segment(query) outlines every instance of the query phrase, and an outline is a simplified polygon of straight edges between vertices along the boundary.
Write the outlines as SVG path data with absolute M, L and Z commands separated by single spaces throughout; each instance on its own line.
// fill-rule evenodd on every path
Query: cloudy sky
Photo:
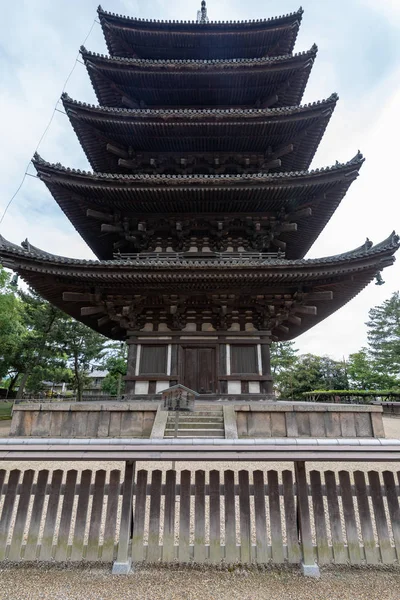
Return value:
M 336 254 L 360 245 L 367 236 L 376 243 L 387 237 L 393 229 L 400 230 L 400 200 L 398 191 L 400 114 L 400 0 L 302 0 L 304 16 L 295 51 L 308 50 L 315 41 L 319 49 L 304 100 L 308 102 L 328 97 L 334 91 L 339 94 L 340 101 L 313 164 L 316 168 L 348 160 L 360 149 L 367 159 L 359 177 L 309 254 L 313 257 Z M 85 45 L 90 50 L 107 53 L 100 26 L 97 22 L 97 0 L 16 0 L 2 4 L 2 18 L 0 22 L 0 152 L 2 176 L 0 182 L 0 208 L 1 214 L 17 188 L 28 163 L 50 118 L 66 79 L 74 64 L 78 50 L 93 25 L 92 31 Z M 91 258 L 91 253 L 40 181 L 28 176 L 0 226 L 0 233 L 17 244 L 27 237 L 31 243 L 53 253 L 79 258 Z M 400 256 L 398 262 L 384 273 L 385 286 L 371 285 L 347 306 L 296 340 L 301 352 L 325 353 L 339 358 L 357 350 L 366 343 L 365 321 L 372 306 L 379 304 L 399 288 Z M 103 8 L 116 13 L 145 18 L 195 20 L 201 0 L 152 0 L 104 0 Z M 39 150 L 44 159 L 77 168 L 88 168 L 87 162 L 65 115 L 57 111 Z M 300 0 L 208 0 L 209 19 L 228 20 L 263 18 L 297 10 Z M 65 89 L 75 99 L 96 103 L 84 66 L 78 62 Z M 28 173 L 35 174 L 31 165 Z

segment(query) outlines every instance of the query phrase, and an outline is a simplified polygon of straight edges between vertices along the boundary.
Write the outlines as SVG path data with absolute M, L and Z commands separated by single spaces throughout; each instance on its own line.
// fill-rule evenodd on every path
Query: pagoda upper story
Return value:
M 203 12 L 197 21 L 169 21 L 147 20 L 121 16 L 105 11 L 99 5 L 98 14 L 110 56 L 149 59 L 199 59 L 260 58 L 290 54 L 293 50 L 302 18 L 303 10 L 275 18 L 240 22 L 209 22 Z M 202 12 L 206 8 L 202 2 Z
M 279 18 L 249 22 L 219 23 L 208 22 L 203 2 L 198 22 L 164 22 L 125 18 L 97 9 L 110 56 L 99 55 L 82 48 L 81 53 L 100 105 L 86 105 L 63 94 L 64 107 L 94 173 L 78 172 L 45 162 L 38 156 L 33 160 L 39 176 L 46 184 L 58 204 L 97 256 L 104 260 L 125 254 L 177 252 L 258 252 L 290 259 L 302 258 L 320 234 L 358 174 L 364 158 L 359 153 L 347 163 L 338 163 L 331 168 L 308 171 L 338 101 L 337 95 L 306 105 L 300 104 L 317 51 L 316 45 L 306 52 L 292 54 L 303 10 Z

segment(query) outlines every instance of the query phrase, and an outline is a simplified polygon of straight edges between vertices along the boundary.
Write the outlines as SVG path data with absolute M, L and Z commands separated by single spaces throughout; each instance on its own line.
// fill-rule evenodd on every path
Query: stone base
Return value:
M 221 402 L 224 411 L 225 438 L 361 438 L 384 437 L 382 414 L 382 407 L 370 405 L 329 404 L 325 403 L 249 401 L 236 397 L 236 401 Z M 163 438 L 166 419 L 155 418 L 161 402 L 89 402 L 73 403 L 59 402 L 32 404 L 20 404 L 14 407 L 10 433 L 10 437 L 93 438 Z M 196 408 L 207 412 L 207 405 L 202 399 L 195 404 Z
M 358 438 L 385 437 L 382 418 L 382 407 L 367 405 L 333 404 L 323 403 L 278 401 L 273 403 L 244 403 L 235 405 L 236 416 L 239 438 L 289 437 L 294 438 Z
M 311 565 L 307 565 L 302 562 L 301 565 L 301 571 L 303 575 L 307 577 L 320 578 L 321 574 L 320 575 L 320 570 L 317 564 L 315 563 Z
M 129 574 L 132 570 L 132 562 L 130 558 L 127 562 L 118 562 L 116 561 L 113 563 L 112 572 L 113 575 L 124 575 Z

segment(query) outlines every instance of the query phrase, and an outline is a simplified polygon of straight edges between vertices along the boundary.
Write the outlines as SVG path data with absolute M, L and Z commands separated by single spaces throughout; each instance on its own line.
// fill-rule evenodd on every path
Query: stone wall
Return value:
M 251 438 L 286 437 L 353 438 L 384 437 L 381 406 L 372 406 L 286 402 L 251 402 L 239 403 L 231 402 L 223 405 L 230 413 L 230 423 L 225 423 L 225 437 Z M 159 402 L 118 402 L 94 403 L 90 402 L 74 403 L 54 403 L 22 404 L 14 407 L 10 433 L 11 437 L 115 438 L 147 438 L 151 437 Z M 163 437 L 162 430 L 152 437 Z M 237 432 L 230 431 L 237 426 Z
M 108 437 L 149 438 L 159 403 L 84 403 L 63 403 L 45 403 L 30 405 L 19 405 L 14 408 L 11 425 L 10 436 L 82 438 L 104 438 Z
M 366 406 L 354 405 L 305 403 L 251 403 L 235 406 L 239 438 L 288 437 L 325 437 L 329 438 L 348 437 L 384 437 L 384 433 L 382 417 L 382 408 L 377 406 Z

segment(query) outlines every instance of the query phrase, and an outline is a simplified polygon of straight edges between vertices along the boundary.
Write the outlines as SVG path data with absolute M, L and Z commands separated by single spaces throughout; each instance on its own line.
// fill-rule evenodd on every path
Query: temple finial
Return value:
M 202 0 L 201 5 L 201 10 L 197 12 L 197 22 L 203 24 L 208 23 L 209 21 L 207 14 L 206 1 Z

